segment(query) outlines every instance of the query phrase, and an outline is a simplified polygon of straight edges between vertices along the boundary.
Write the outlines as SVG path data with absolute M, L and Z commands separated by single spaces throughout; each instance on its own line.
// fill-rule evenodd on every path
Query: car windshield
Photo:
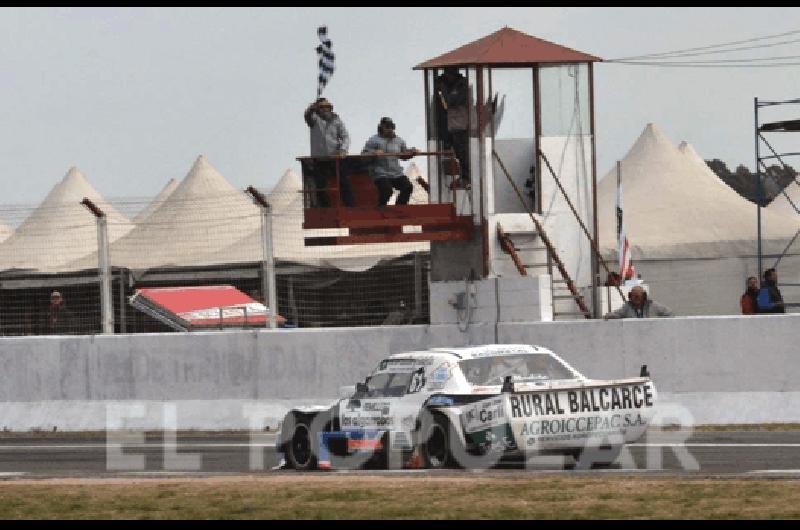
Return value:
M 411 381 L 412 373 L 410 372 L 396 373 L 384 372 L 373 375 L 367 382 L 367 392 L 365 397 L 399 397 L 404 395 Z
M 469 383 L 475 385 L 498 385 L 503 383 L 505 377 L 510 376 L 515 380 L 535 380 L 539 381 L 567 379 L 575 379 L 575 374 L 555 358 L 547 354 L 523 354 L 519 355 L 500 355 L 459 361 L 461 369 Z

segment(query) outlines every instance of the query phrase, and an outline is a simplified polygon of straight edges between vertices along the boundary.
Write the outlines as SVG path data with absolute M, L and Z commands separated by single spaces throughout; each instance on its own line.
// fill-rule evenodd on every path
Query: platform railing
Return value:
M 303 182 L 304 208 L 310 208 L 315 207 L 346 208 L 342 203 L 340 182 L 342 177 L 343 165 L 349 161 L 360 162 L 359 166 L 355 168 L 343 168 L 348 170 L 348 175 L 368 171 L 369 167 L 364 162 L 378 158 L 398 158 L 402 160 L 408 160 L 417 156 L 437 157 L 437 165 L 441 167 L 444 162 L 459 164 L 453 150 L 431 151 L 414 151 L 395 153 L 378 153 L 325 156 L 304 156 L 295 158 L 301 163 Z M 313 189 L 309 189 L 309 180 L 313 181 L 314 173 L 307 167 L 317 162 L 334 162 L 333 183 L 329 178 L 327 187 L 318 187 L 314 184 Z M 309 199 L 319 192 L 330 193 L 331 202 L 329 206 L 322 206 Z M 460 177 L 460 171 L 449 172 L 442 172 L 445 178 L 449 177 L 452 181 L 447 184 L 449 188 L 453 188 L 453 181 Z M 448 201 L 440 201 L 439 204 L 455 203 L 455 195 Z

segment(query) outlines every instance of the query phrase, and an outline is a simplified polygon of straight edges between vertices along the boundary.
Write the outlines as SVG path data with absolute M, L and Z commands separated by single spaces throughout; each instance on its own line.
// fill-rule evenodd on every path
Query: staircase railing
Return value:
M 556 174 L 552 168 L 548 159 L 541 150 L 538 150 L 538 154 L 544 161 L 547 168 L 557 185 L 574 216 L 590 243 L 592 250 L 600 263 L 606 272 L 607 276 L 610 277 L 611 272 L 602 256 L 596 241 L 592 236 L 580 217 L 578 213 Z M 615 285 L 616 289 L 624 302 L 627 299 L 619 285 Z
M 493 149 L 492 154 L 499 164 L 521 202 L 526 206 L 527 212 L 535 227 L 540 238 L 547 249 L 575 301 L 585 318 L 592 319 L 591 313 L 586 304 L 583 297 L 578 291 L 552 243 L 543 228 L 541 224 L 530 209 L 525 203 L 523 196 L 514 182 L 499 155 Z

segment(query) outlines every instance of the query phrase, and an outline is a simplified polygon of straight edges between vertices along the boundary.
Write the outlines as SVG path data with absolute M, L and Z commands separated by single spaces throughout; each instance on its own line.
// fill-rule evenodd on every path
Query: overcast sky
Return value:
M 153 197 L 171 177 L 183 178 L 197 155 L 203 153 L 233 185 L 268 187 L 308 149 L 308 131 L 302 119 L 303 110 L 316 94 L 316 27 L 327 24 L 337 57 L 337 69 L 325 93 L 348 126 L 353 140 L 350 152 L 359 150 L 381 116 L 391 115 L 409 145 L 424 146 L 422 74 L 410 69 L 416 64 L 506 26 L 607 59 L 720 43 L 800 29 L 799 8 L 270 8 L 185 9 L 145 8 L 117 9 L 76 8 L 0 9 L 0 204 L 37 204 L 72 165 L 77 165 L 105 197 Z M 800 97 L 800 67 L 731 69 L 661 68 L 600 64 L 596 68 L 597 171 L 602 176 L 622 157 L 648 122 L 655 122 L 673 141 L 688 140 L 704 158 L 722 158 L 732 167 L 740 163 L 753 166 L 753 98 L 787 99 Z M 740 57 L 800 54 L 800 44 L 753 53 L 741 52 Z M 781 119 L 799 118 L 800 106 L 784 109 Z

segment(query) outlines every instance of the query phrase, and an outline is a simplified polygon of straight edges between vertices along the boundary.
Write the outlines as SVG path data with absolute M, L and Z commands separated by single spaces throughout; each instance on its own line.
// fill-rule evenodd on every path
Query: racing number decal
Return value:
M 425 387 L 426 381 L 424 368 L 421 367 L 415 371 L 412 376 L 407 393 L 410 394 L 419 392 Z

